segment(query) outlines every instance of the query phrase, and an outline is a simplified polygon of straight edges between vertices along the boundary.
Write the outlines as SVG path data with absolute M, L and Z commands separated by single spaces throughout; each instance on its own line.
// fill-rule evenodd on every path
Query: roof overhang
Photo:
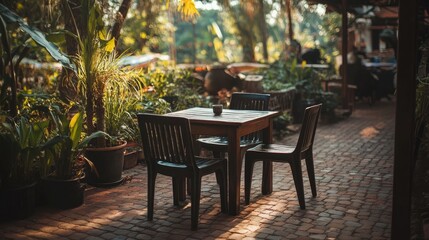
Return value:
M 396 17 L 397 19 L 398 13 L 398 6 L 399 0 L 346 0 L 347 8 L 347 12 L 351 13 L 355 15 L 360 15 L 369 14 L 371 9 L 375 10 L 380 13 L 373 13 L 375 14 L 379 14 L 379 16 L 375 15 L 376 17 L 387 18 Z M 317 4 L 323 4 L 327 6 L 327 10 L 330 11 L 343 12 L 343 0 L 309 0 L 310 3 Z

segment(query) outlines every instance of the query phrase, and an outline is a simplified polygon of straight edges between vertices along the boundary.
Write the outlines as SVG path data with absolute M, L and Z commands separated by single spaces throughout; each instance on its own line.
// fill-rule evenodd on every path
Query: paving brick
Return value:
M 124 171 L 124 175 L 133 177 L 130 182 L 111 188 L 87 188 L 85 204 L 74 209 L 60 211 L 41 207 L 30 219 L 0 223 L 0 239 L 176 239 L 346 239 L 389 239 L 392 202 L 394 125 L 394 102 L 378 102 L 373 106 L 357 105 L 356 110 L 349 118 L 334 124 L 320 124 L 317 130 L 314 147 L 315 168 L 318 197 L 312 198 L 305 163 L 302 163 L 305 193 L 306 210 L 300 210 L 289 164 L 274 163 L 273 193 L 269 195 L 261 195 L 262 164 L 256 163 L 254 171 L 250 205 L 245 206 L 243 200 L 244 184 L 242 171 L 241 212 L 236 217 L 220 213 L 219 190 L 214 176 L 204 176 L 201 198 L 199 230 L 190 231 L 190 202 L 189 198 L 178 207 L 173 206 L 171 179 L 162 175 L 157 176 L 154 221 L 147 221 L 147 170 L 145 165 L 139 165 L 129 170 Z M 276 141 L 285 144 L 295 143 L 299 135 L 295 134 Z M 371 131 L 371 135 L 363 135 Z

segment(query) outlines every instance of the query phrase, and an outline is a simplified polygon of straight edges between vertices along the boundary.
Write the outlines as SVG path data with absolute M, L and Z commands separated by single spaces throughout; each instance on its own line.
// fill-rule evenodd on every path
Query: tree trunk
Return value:
M 81 17 L 81 13 L 80 0 L 61 0 L 61 10 L 63 14 L 65 26 L 64 27 L 65 30 L 77 35 L 78 28 L 82 37 L 86 34 L 83 30 L 82 26 Z M 75 73 L 65 68 L 62 68 L 59 85 L 59 89 L 60 98 L 66 102 L 73 101 L 77 99 L 77 91 L 76 87 L 77 79 Z M 69 56 L 76 56 L 78 53 L 78 40 L 74 37 L 67 34 L 65 35 L 66 45 L 66 51 Z
M 101 82 L 97 85 L 97 89 L 96 91 L 98 92 L 97 97 L 95 100 L 96 109 L 95 116 L 97 120 L 96 125 L 96 131 L 106 131 L 105 126 L 105 113 L 104 96 L 105 84 Z M 106 140 L 104 137 L 100 137 L 96 139 L 97 141 L 97 147 L 106 147 Z
M 252 32 L 245 26 L 244 26 L 237 21 L 239 20 L 235 20 L 237 28 L 239 29 L 240 38 L 240 42 L 242 46 L 243 59 L 241 59 L 245 62 L 253 62 L 255 61 L 254 44 Z
M 265 15 L 264 0 L 259 0 L 260 9 L 259 14 L 260 12 L 260 21 L 259 19 L 261 34 L 262 38 L 263 52 L 263 57 L 265 62 L 268 62 L 268 52 L 267 41 L 268 37 L 267 30 L 267 25 Z
M 194 21 L 192 21 L 192 27 L 193 43 L 193 64 L 196 64 L 197 62 L 197 40 L 196 29 L 196 25 Z
M 121 29 L 126 18 L 126 16 L 131 5 L 132 0 L 123 0 L 118 11 L 116 15 L 116 19 L 114 24 L 112 28 L 112 38 L 116 39 L 115 40 L 115 46 L 117 45 L 120 34 Z
M 285 0 L 286 9 L 287 13 L 288 21 L 288 26 L 289 32 L 288 30 L 289 36 L 289 38 L 291 42 L 294 38 L 293 26 L 292 22 L 291 7 L 291 0 Z
M 176 54 L 176 48 L 175 31 L 173 30 L 169 30 L 169 34 L 171 39 L 171 41 L 169 41 L 169 52 L 170 60 L 172 60 L 174 65 L 176 64 L 177 57 Z M 175 21 L 173 15 L 173 11 L 170 5 L 170 9 L 168 9 L 168 22 L 173 26 L 175 25 Z
M 11 84 L 10 83 L 11 90 L 10 109 L 10 113 L 11 117 L 16 117 L 18 113 L 17 91 L 17 79 L 13 63 L 11 55 L 9 55 L 10 62 L 10 66 Z
M 227 10 L 230 14 L 239 33 L 239 37 L 242 48 L 243 58 L 242 60 L 246 62 L 255 62 L 254 43 L 253 34 L 252 30 L 253 22 L 248 15 L 246 11 L 243 11 L 242 6 L 239 6 L 240 14 L 236 13 L 232 7 L 229 3 L 229 0 L 222 3 Z M 245 23 L 241 23 L 239 17 L 244 14 L 247 20 Z

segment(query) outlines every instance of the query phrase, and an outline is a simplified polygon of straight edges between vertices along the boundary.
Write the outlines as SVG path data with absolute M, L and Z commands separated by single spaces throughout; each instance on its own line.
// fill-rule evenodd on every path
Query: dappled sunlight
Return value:
M 372 138 L 378 135 L 381 129 L 382 130 L 386 125 L 386 123 L 382 122 L 378 122 L 380 123 L 377 123 L 373 126 L 366 127 L 360 131 L 360 133 L 361 137 L 366 138 Z
M 379 132 L 377 129 L 371 126 L 372 127 L 367 127 L 360 131 L 360 135 L 365 138 L 372 138 L 376 136 Z

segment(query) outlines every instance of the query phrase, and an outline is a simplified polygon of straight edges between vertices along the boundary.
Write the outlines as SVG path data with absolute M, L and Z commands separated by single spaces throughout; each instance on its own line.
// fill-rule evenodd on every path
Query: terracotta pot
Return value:
M 135 151 L 126 152 L 124 156 L 124 161 L 123 170 L 131 169 L 132 168 L 137 165 L 138 161 L 138 151 L 134 150 Z
M 124 157 L 126 142 L 122 144 L 117 146 L 101 148 L 87 148 L 85 151 L 85 156 L 95 165 L 96 171 L 87 168 L 86 175 L 86 180 L 88 184 L 96 186 L 110 186 L 118 184 L 122 182 L 122 173 L 124 161 Z M 95 173 L 98 172 L 98 175 Z
M 210 71 L 205 75 L 204 86 L 206 91 L 211 95 L 218 95 L 218 91 L 222 90 L 220 89 L 224 89 L 231 90 L 234 86 L 238 86 L 237 85 L 238 80 L 225 72 L 226 68 L 224 67 L 217 66 L 210 69 Z

